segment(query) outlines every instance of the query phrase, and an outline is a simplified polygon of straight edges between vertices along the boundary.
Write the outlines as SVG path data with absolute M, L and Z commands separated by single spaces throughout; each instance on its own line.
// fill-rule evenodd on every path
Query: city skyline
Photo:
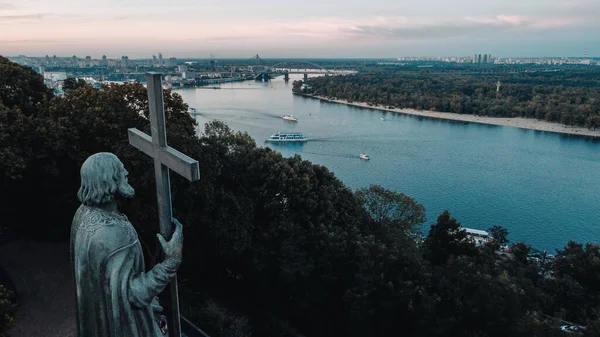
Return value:
M 159 53 L 180 58 L 203 58 L 212 53 L 221 58 L 248 58 L 257 53 L 266 58 L 288 57 L 309 58 L 380 58 L 402 56 L 464 56 L 485 52 L 500 57 L 582 57 L 586 48 L 588 57 L 600 56 L 600 38 L 594 33 L 600 26 L 595 18 L 600 11 L 600 2 L 587 0 L 561 0 L 550 3 L 539 0 L 515 1 L 432 0 L 400 5 L 383 0 L 361 1 L 354 0 L 306 1 L 292 5 L 258 0 L 250 3 L 238 0 L 204 2 L 188 0 L 139 0 L 98 2 L 87 0 L 56 0 L 51 3 L 41 0 L 0 0 L 0 54 L 42 56 L 48 54 L 62 56 L 74 55 L 98 58 L 102 55 L 113 57 L 148 58 Z

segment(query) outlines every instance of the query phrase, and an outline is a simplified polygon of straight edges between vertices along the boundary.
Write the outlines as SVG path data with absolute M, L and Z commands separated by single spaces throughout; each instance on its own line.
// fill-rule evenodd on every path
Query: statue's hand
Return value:
M 157 234 L 158 239 L 160 243 L 165 254 L 165 260 L 170 260 L 180 263 L 182 258 L 182 249 L 183 241 L 182 226 L 180 222 L 173 218 L 173 223 L 175 227 L 175 230 L 170 241 L 167 242 L 161 234 Z
M 153 311 L 155 314 L 159 314 L 163 312 L 163 307 L 160 305 L 158 297 L 154 297 L 153 301 L 151 302 L 151 306 Z

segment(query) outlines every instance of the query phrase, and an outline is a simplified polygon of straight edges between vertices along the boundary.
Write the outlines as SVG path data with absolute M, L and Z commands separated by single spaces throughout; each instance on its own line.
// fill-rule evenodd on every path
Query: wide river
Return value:
M 196 117 L 201 127 L 213 118 L 225 121 L 232 129 L 248 132 L 260 146 L 271 146 L 287 157 L 298 153 L 304 159 L 326 166 L 348 186 L 354 189 L 376 184 L 412 196 L 426 207 L 427 223 L 422 227 L 425 234 L 445 208 L 466 227 L 486 230 L 495 224 L 508 228 L 510 241 L 523 241 L 539 249 L 562 248 L 570 240 L 599 243 L 600 239 L 600 142 L 517 128 L 435 120 L 354 107 L 295 96 L 291 92 L 292 81 L 302 76 L 291 76 L 293 80 L 286 84 L 281 77 L 266 83 L 252 81 L 222 84 L 220 90 L 206 89 L 182 89 L 177 91 L 189 105 L 202 114 Z M 263 138 L 279 131 L 301 131 L 310 139 L 306 144 L 266 145 Z M 295 114 L 299 123 L 291 123 L 281 119 L 282 114 Z M 370 154 L 370 162 L 358 159 L 361 151 Z

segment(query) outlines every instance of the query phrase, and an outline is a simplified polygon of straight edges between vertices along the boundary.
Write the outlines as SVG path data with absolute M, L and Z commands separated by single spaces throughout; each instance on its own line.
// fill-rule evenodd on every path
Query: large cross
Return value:
M 165 117 L 161 74 L 151 72 L 146 75 L 150 119 L 151 125 L 151 137 L 145 133 L 135 128 L 128 129 L 129 143 L 133 146 L 150 156 L 154 158 L 159 216 L 160 232 L 168 241 L 173 233 L 172 222 L 172 209 L 169 172 L 169 168 L 190 181 L 199 180 L 199 167 L 197 161 L 172 148 L 167 145 Z M 162 294 L 168 302 L 164 307 L 167 318 L 169 337 L 181 337 L 177 280 L 176 276 Z

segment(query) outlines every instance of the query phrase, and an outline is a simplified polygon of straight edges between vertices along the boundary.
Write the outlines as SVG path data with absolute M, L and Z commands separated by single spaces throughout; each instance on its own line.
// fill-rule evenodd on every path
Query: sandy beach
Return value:
M 600 138 L 600 129 L 592 130 L 586 128 L 571 126 L 564 126 L 562 124 L 527 118 L 516 117 L 516 118 L 478 116 L 474 115 L 427 111 L 420 111 L 412 109 L 398 109 L 400 108 L 391 109 L 380 105 L 376 106 L 370 106 L 366 103 L 362 102 L 354 102 L 350 103 L 345 100 L 334 99 L 313 95 L 304 95 L 325 101 L 365 108 L 381 110 L 423 117 L 475 123 L 512 127 L 542 131 L 572 135 Z

